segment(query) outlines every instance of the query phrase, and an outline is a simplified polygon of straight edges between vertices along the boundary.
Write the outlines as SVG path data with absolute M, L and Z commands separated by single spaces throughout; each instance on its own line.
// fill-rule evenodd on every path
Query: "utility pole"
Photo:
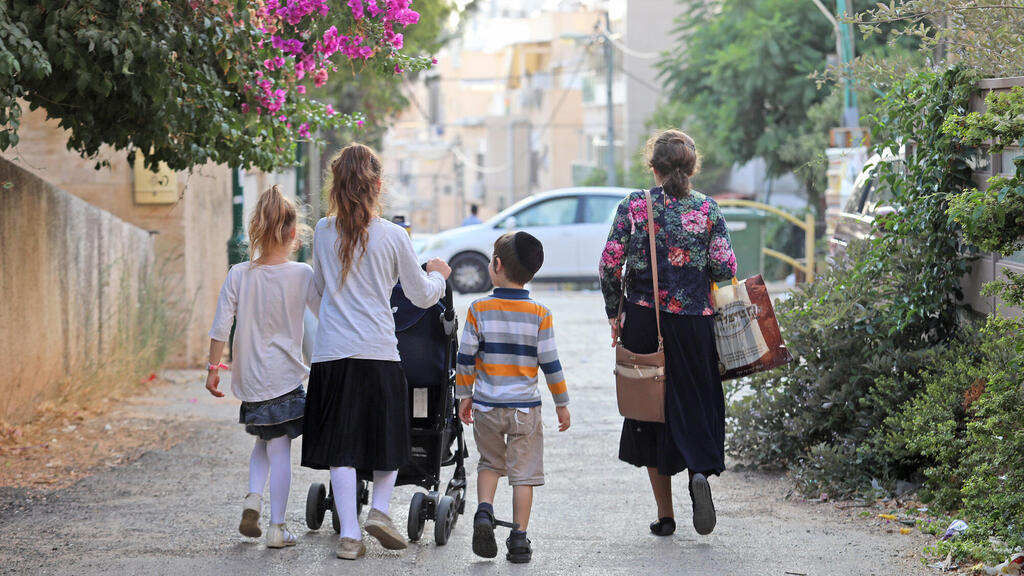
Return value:
M 243 223 L 244 213 L 244 191 L 242 183 L 243 176 L 242 169 L 237 167 L 232 169 L 232 234 L 227 244 L 229 267 L 247 260 L 247 240 L 245 235 Z M 233 361 L 233 339 L 236 327 L 233 323 L 229 336 L 229 343 L 230 357 Z
M 605 14 L 604 52 L 606 67 L 606 95 L 607 117 L 607 144 L 606 155 L 607 177 L 606 182 L 607 186 L 616 186 L 616 172 L 614 138 L 613 74 L 614 70 L 614 55 L 611 40 L 610 11 Z
M 843 111 L 842 126 L 849 128 L 855 128 L 859 126 L 859 112 L 856 94 L 853 89 L 853 82 L 848 76 L 848 67 L 854 58 L 854 47 L 851 26 L 848 22 L 838 21 L 837 26 L 837 42 L 842 52 L 837 55 L 841 62 L 842 68 L 846 73 L 843 82 Z M 837 0 L 837 19 L 849 18 L 851 14 L 847 8 L 847 0 Z

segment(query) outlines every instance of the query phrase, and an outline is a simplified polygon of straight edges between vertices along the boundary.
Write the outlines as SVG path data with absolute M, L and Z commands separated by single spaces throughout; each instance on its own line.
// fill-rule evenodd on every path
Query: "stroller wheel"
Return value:
M 409 540 L 414 542 L 420 540 L 425 525 L 426 513 L 426 497 L 422 492 L 418 492 L 413 495 L 410 505 L 408 520 L 408 532 Z
M 446 495 L 440 497 L 437 508 L 434 531 L 435 543 L 440 546 L 446 544 L 449 536 L 454 525 L 454 517 L 456 513 L 456 508 L 454 500 L 452 497 Z
M 324 485 L 320 483 L 312 483 L 309 488 L 306 504 L 306 514 L 305 516 L 307 527 L 312 530 L 316 530 L 321 527 L 325 511 L 326 489 Z

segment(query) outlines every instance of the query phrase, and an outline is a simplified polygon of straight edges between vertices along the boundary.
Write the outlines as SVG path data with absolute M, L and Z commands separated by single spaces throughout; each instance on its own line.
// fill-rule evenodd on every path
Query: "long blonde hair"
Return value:
M 297 232 L 294 240 L 290 237 L 292 230 L 301 225 L 298 221 L 298 211 L 294 203 L 282 194 L 278 186 L 274 185 L 262 193 L 251 216 L 248 228 L 250 263 L 258 266 L 257 259 L 267 255 L 277 249 L 291 243 L 290 250 L 294 251 L 303 242 Z
M 365 254 L 369 235 L 368 228 L 372 220 L 381 214 L 379 198 L 382 169 L 381 160 L 371 148 L 354 142 L 341 150 L 330 162 L 331 182 L 329 192 L 329 216 L 335 216 L 335 224 L 339 238 L 337 250 L 342 266 L 340 283 L 344 283 L 356 259 L 356 249 L 360 248 L 359 259 Z

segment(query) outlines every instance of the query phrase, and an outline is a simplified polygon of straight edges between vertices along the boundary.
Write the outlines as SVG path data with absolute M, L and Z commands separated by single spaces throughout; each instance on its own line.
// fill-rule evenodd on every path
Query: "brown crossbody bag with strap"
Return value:
M 660 324 L 660 298 L 652 200 L 650 191 L 645 191 L 655 306 L 655 311 L 658 334 L 658 348 L 656 352 L 643 354 L 630 351 L 621 342 L 622 324 L 617 331 L 615 376 L 618 408 L 621 415 L 634 420 L 665 423 L 665 359 L 662 334 Z M 625 291 L 625 275 L 623 275 L 623 288 L 616 321 L 621 321 Z

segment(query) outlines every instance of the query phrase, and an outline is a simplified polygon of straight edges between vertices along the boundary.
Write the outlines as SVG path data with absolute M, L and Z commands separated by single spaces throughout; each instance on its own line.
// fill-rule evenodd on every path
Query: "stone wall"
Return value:
M 152 232 L 155 252 L 154 279 L 168 295 L 168 303 L 184 324 L 169 359 L 175 366 L 195 366 L 203 363 L 208 349 L 208 332 L 215 308 L 218 292 L 227 270 L 227 243 L 231 233 L 231 173 L 226 166 L 208 165 L 177 174 L 179 193 L 177 203 L 159 205 L 137 204 L 133 196 L 133 173 L 125 152 L 103 147 L 97 159 L 84 159 L 66 147 L 68 133 L 59 127 L 56 121 L 46 119 L 45 112 L 40 109 L 24 114 L 19 131 L 20 142 L 17 148 L 3 152 L 2 156 L 49 183 L 140 228 Z M 96 169 L 97 161 L 105 161 L 110 165 Z
M 154 242 L 150 233 L 59 189 L 6 160 L 0 158 L 0 350 L 4 351 L 0 367 L 0 423 L 25 421 L 42 401 L 56 399 L 65 383 L 74 382 L 90 366 L 106 360 L 131 334 L 143 293 L 154 269 Z

